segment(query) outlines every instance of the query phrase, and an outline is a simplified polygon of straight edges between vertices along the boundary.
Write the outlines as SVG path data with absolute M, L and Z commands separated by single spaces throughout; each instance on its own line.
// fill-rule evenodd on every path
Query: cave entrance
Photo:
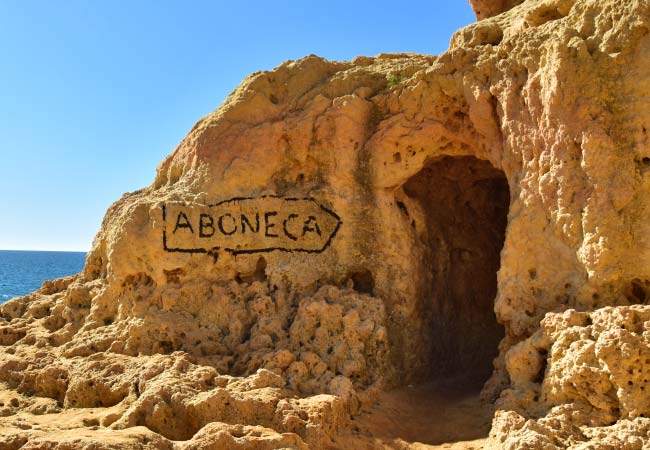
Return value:
M 508 184 L 503 172 L 494 168 L 490 163 L 473 157 L 442 157 L 428 163 L 405 183 L 397 205 L 409 219 L 419 256 L 412 267 L 417 275 L 419 297 L 416 314 L 421 330 L 417 341 L 418 362 L 403 378 L 405 383 L 391 391 L 381 393 L 376 402 L 358 421 L 359 428 L 367 434 L 388 443 L 420 442 L 432 449 L 447 448 L 453 443 L 469 448 L 481 447 L 489 432 L 493 413 L 492 407 L 481 401 L 479 395 L 481 388 L 491 375 L 504 329 L 497 321 L 494 312 L 500 256 L 504 241 L 510 198 Z
M 403 185 L 404 193 L 419 206 L 422 224 L 415 225 L 421 251 L 419 312 L 423 325 L 421 368 L 416 376 L 419 380 L 447 379 L 461 377 L 466 388 L 479 390 L 492 373 L 494 359 L 498 353 L 498 345 L 504 334 L 504 328 L 497 322 L 494 312 L 494 301 L 497 291 L 497 272 L 500 266 L 500 253 L 504 242 L 510 198 L 508 183 L 503 172 L 493 167 L 489 162 L 469 157 L 442 157 L 429 162 Z

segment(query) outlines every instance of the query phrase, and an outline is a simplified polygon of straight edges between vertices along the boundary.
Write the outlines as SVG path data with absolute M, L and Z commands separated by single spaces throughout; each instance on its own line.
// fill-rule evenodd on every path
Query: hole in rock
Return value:
M 261 257 L 260 257 L 257 262 L 255 271 L 253 275 L 253 279 L 257 281 L 264 281 L 267 279 L 266 272 L 267 263 L 265 258 Z
M 491 374 L 499 343 L 505 334 L 503 328 L 497 321 L 494 312 L 494 301 L 497 291 L 497 272 L 500 266 L 500 254 L 504 241 L 510 198 L 507 181 L 503 172 L 494 168 L 489 162 L 472 157 L 443 157 L 428 164 L 404 185 L 404 192 L 419 203 L 424 213 L 425 227 L 418 236 L 422 252 L 422 263 L 419 267 L 422 293 L 419 307 L 424 327 L 421 373 L 415 375 L 414 379 L 427 379 L 457 375 L 468 375 L 467 385 L 479 389 Z
M 235 278 L 238 283 L 251 283 L 255 281 L 265 281 L 267 278 L 266 271 L 267 263 L 265 257 L 260 257 L 257 261 L 254 271 L 250 273 L 241 273 L 237 274 Z
M 478 390 L 492 373 L 492 362 L 497 353 L 498 344 L 504 335 L 503 327 L 497 323 L 494 311 L 494 301 L 497 290 L 497 272 L 500 266 L 500 253 L 503 246 L 510 198 L 507 181 L 504 174 L 489 163 L 473 157 L 444 157 L 429 163 L 419 172 L 408 180 L 404 186 L 405 193 L 419 203 L 424 215 L 425 225 L 418 235 L 422 256 L 419 272 L 421 300 L 418 306 L 424 330 L 420 372 L 407 378 L 425 380 L 462 374 L 468 376 L 468 383 Z
M 407 216 L 408 218 L 409 216 L 408 210 L 407 208 L 403 202 L 399 201 L 396 202 L 396 203 L 401 212 Z
M 363 270 L 361 271 L 352 273 L 349 277 L 352 281 L 354 289 L 359 292 L 374 295 L 374 289 L 375 285 L 374 278 L 371 272 L 367 270 Z
M 646 302 L 650 296 L 650 292 L 648 280 L 643 281 L 635 277 L 629 284 L 624 291 L 624 294 L 627 298 L 632 304 L 642 304 Z
M 443 157 L 429 162 L 403 186 L 406 195 L 419 205 L 418 226 L 414 231 L 421 258 L 412 265 L 417 274 L 419 297 L 416 314 L 421 326 L 420 338 L 415 348 L 417 361 L 402 377 L 402 386 L 386 394 L 367 419 L 386 437 L 433 444 L 473 440 L 487 437 L 492 416 L 491 406 L 482 404 L 479 398 L 480 390 L 493 371 L 493 359 L 498 355 L 498 344 L 504 336 L 504 328 L 495 320 L 494 303 L 497 292 L 497 272 L 500 267 L 500 255 L 504 242 L 510 198 L 508 184 L 503 172 L 494 168 L 490 163 L 473 157 Z

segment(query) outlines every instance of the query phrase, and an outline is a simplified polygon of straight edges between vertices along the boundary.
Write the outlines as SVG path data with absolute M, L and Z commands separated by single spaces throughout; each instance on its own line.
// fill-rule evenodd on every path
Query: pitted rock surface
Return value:
M 248 77 L 216 111 L 201 119 L 159 167 L 153 185 L 125 195 L 109 208 L 81 274 L 44 283 L 40 290 L 0 305 L 0 448 L 115 448 L 224 449 L 435 448 L 446 439 L 454 448 L 525 449 L 646 449 L 650 444 L 650 371 L 650 238 L 650 2 L 646 0 L 539 0 L 479 2 L 471 2 L 480 21 L 455 33 L 448 51 L 440 55 L 388 54 L 334 63 L 312 55 Z M 437 386 L 482 386 L 482 400 L 496 409 L 489 437 L 463 443 L 454 433 L 425 440 L 413 429 L 391 438 L 379 434 L 403 426 L 393 414 L 401 403 L 389 393 L 433 382 Z M 444 427 L 441 410 L 418 408 L 413 422 Z

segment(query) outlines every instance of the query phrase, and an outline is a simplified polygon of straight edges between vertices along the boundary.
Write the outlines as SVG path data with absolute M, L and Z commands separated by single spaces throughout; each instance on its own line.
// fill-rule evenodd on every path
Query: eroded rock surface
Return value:
M 476 15 L 479 20 L 495 16 L 504 12 L 519 4 L 523 3 L 523 0 L 469 0 L 470 3 Z
M 482 399 L 497 410 L 489 438 L 455 443 L 453 448 L 536 449 L 646 449 L 649 441 L 650 317 L 650 249 L 648 213 L 650 209 L 650 3 L 645 0 L 528 0 L 524 2 L 472 2 L 480 21 L 455 33 L 449 50 L 440 56 L 394 54 L 334 63 L 312 55 L 248 77 L 217 110 L 199 121 L 175 151 L 160 164 L 153 185 L 125 195 L 109 208 L 81 275 L 46 282 L 40 290 L 0 306 L 0 448 L 261 448 L 424 448 L 442 443 L 444 433 L 409 433 L 384 438 L 372 433 L 400 428 L 398 409 L 427 383 L 482 389 Z M 425 399 L 436 427 L 458 416 Z M 384 398 L 393 409 L 377 419 Z M 402 401 L 385 395 L 406 391 Z M 426 410 L 415 419 L 426 427 Z

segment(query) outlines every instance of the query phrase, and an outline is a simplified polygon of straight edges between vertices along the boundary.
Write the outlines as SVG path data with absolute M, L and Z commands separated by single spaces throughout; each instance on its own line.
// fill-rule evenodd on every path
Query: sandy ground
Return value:
M 457 380 L 445 380 L 401 388 L 381 394 L 377 401 L 353 421 L 355 428 L 354 436 L 349 438 L 352 442 L 341 442 L 341 448 L 385 448 L 405 450 L 436 450 L 440 449 L 463 450 L 480 450 L 489 433 L 493 412 L 491 405 L 480 402 L 478 389 Z

